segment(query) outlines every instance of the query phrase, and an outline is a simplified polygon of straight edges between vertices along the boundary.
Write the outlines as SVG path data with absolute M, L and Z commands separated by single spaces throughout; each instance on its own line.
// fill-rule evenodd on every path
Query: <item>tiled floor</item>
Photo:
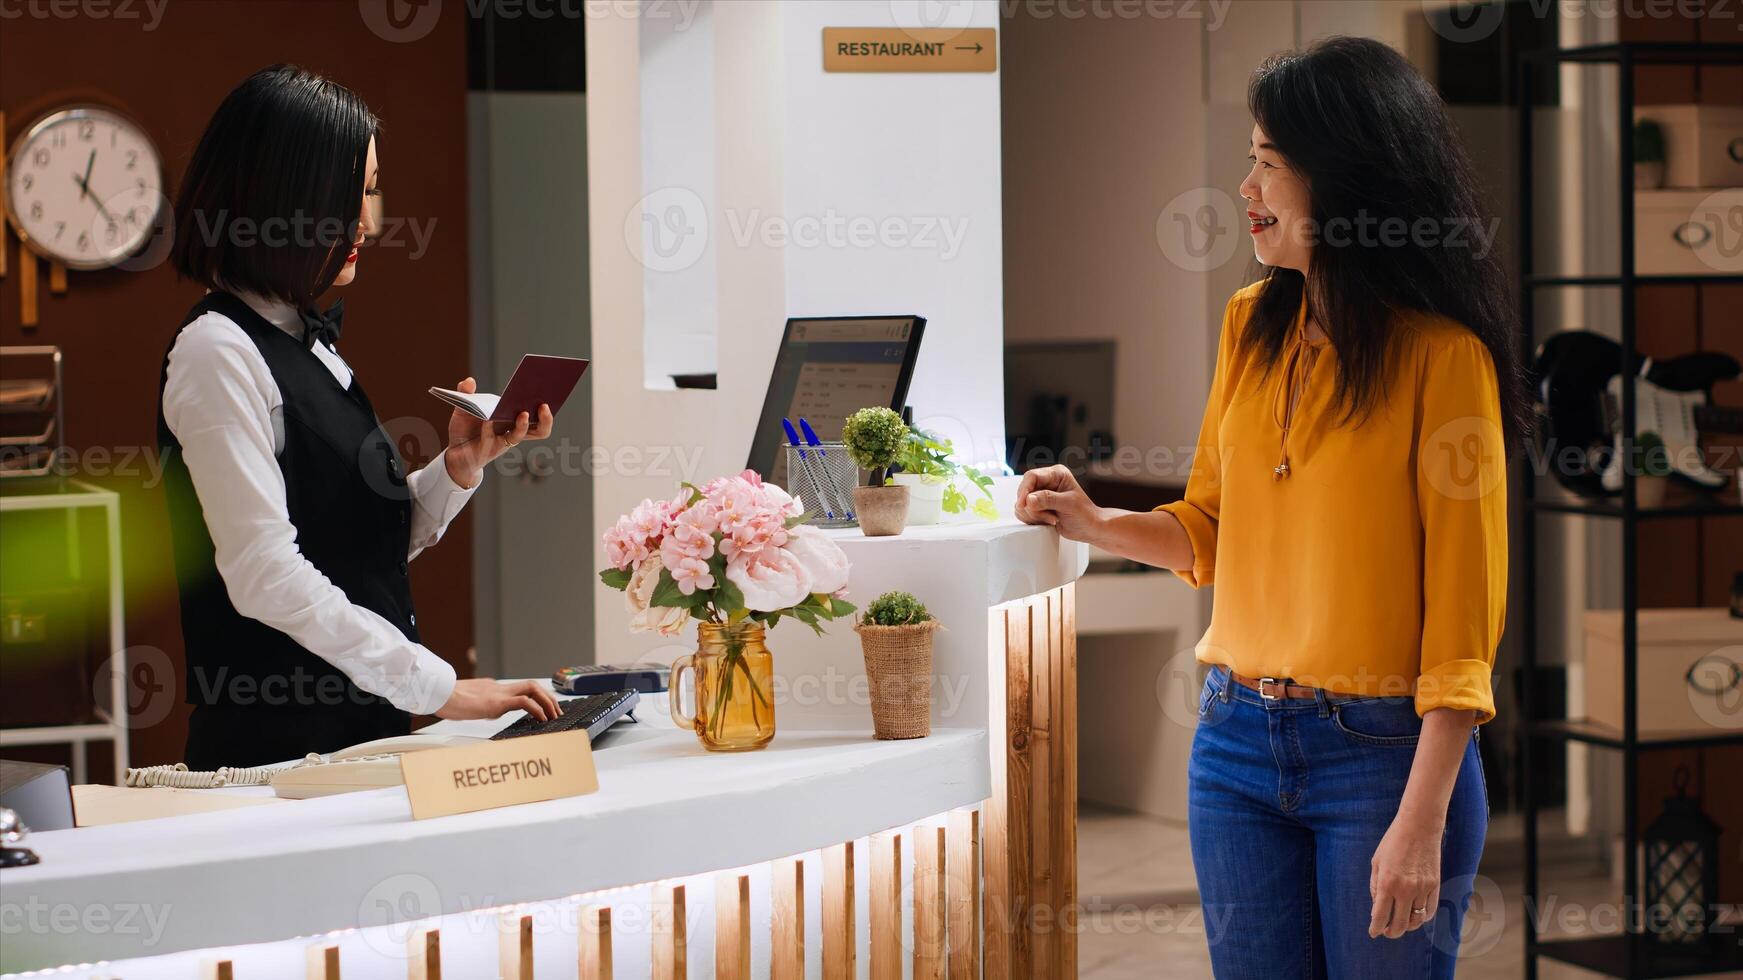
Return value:
M 1085 909 L 1079 941 L 1079 974 L 1082 980 L 1192 980 L 1211 976 L 1185 827 L 1150 817 L 1085 807 L 1080 810 L 1078 885 Z M 1518 872 L 1497 870 L 1480 879 L 1467 926 L 1458 980 L 1515 980 L 1523 976 L 1524 920 L 1520 898 L 1521 882 Z M 1608 878 L 1557 875 L 1554 886 L 1559 908 L 1597 915 L 1617 898 Z M 1542 959 L 1538 975 L 1543 980 L 1584 980 L 1601 975 Z M 1563 915 L 1558 920 L 1566 924 L 1580 917 Z

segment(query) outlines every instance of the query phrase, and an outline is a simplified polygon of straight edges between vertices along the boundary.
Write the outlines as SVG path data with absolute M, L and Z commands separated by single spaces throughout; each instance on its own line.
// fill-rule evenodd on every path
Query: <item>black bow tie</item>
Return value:
M 304 325 L 303 343 L 311 349 L 317 339 L 330 347 L 336 344 L 340 336 L 344 310 L 342 298 L 323 313 L 311 306 L 298 314 Z

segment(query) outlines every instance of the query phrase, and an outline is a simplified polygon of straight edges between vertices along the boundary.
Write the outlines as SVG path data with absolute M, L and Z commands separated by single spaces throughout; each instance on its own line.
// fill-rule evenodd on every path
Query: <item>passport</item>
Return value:
M 523 356 L 502 395 L 479 392 L 470 394 L 451 389 L 431 387 L 428 392 L 455 408 L 481 420 L 513 423 L 520 412 L 527 412 L 536 425 L 540 404 L 548 404 L 554 417 L 568 398 L 590 362 L 586 359 L 547 355 L 529 354 Z

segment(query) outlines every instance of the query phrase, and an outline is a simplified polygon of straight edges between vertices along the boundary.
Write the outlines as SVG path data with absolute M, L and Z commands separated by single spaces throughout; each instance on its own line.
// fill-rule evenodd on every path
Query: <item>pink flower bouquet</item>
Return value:
M 822 622 L 851 614 L 856 608 L 844 598 L 849 566 L 843 550 L 820 531 L 807 525 L 799 504 L 781 488 L 763 481 L 755 471 L 747 470 L 738 475 L 718 478 L 699 488 L 686 483 L 681 494 L 669 501 L 644 500 L 603 534 L 608 568 L 600 574 L 604 584 L 623 591 L 633 616 L 631 630 L 677 635 L 691 618 L 727 626 L 747 621 L 771 627 L 788 615 L 822 633 Z

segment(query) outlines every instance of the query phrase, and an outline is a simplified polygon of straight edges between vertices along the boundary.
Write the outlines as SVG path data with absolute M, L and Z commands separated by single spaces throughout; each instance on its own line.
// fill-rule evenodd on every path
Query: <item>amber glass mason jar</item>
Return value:
M 673 662 L 669 684 L 669 703 L 672 720 L 680 726 L 692 726 L 706 750 L 727 752 L 757 750 L 767 745 L 775 735 L 775 719 L 772 692 L 772 656 L 764 644 L 764 626 L 743 622 L 731 626 L 712 623 L 698 624 L 698 650 Z M 680 680 L 686 670 L 694 672 L 695 711 L 683 711 Z

